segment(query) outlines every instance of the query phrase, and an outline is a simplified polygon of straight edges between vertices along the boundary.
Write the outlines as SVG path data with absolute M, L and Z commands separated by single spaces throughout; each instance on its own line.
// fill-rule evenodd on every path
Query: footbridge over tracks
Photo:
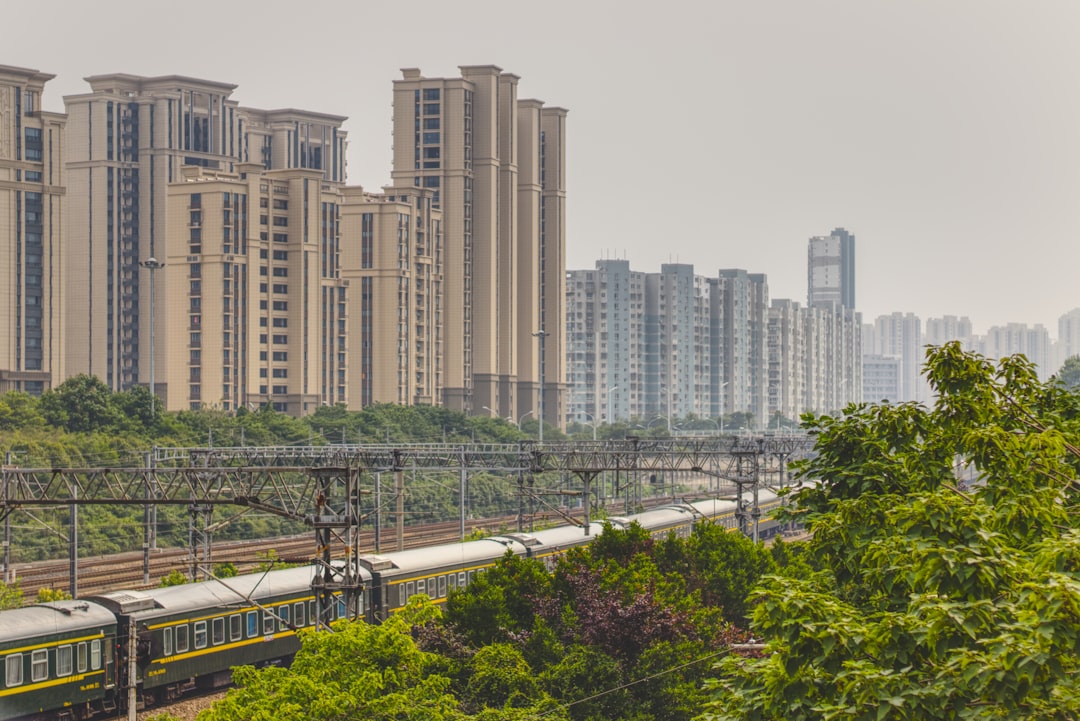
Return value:
M 423 478 L 433 479 L 445 489 L 455 483 L 462 534 L 469 509 L 470 477 L 482 472 L 516 479 L 519 531 L 540 516 L 560 515 L 588 531 L 590 514 L 596 507 L 621 501 L 628 511 L 644 503 L 646 487 L 676 499 L 681 489 L 675 480 L 704 480 L 702 492 L 734 494 L 740 501 L 740 525 L 747 531 L 757 509 L 756 489 L 787 484 L 786 463 L 809 453 L 813 442 L 804 435 L 720 435 L 545 443 L 528 441 L 515 444 L 348 444 L 317 446 L 156 448 L 146 453 L 141 466 L 102 468 L 26 468 L 16 465 L 10 453 L 0 471 L 0 517 L 4 522 L 3 556 L 4 580 L 11 580 L 12 516 L 48 506 L 70 507 L 69 552 L 73 595 L 77 594 L 78 507 L 88 505 L 135 505 L 144 507 L 144 574 L 148 574 L 150 550 L 156 547 L 156 509 L 160 506 L 186 506 L 189 520 L 190 571 L 192 578 L 209 575 L 212 533 L 237 516 L 255 510 L 299 521 L 314 529 L 316 560 L 323 568 L 316 594 L 321 608 L 329 611 L 334 592 L 349 597 L 360 589 L 351 560 L 360 554 L 359 529 L 366 524 L 374 526 L 376 552 L 380 545 L 379 531 L 391 517 L 399 548 L 411 501 L 421 501 Z M 215 509 L 231 507 L 232 517 L 214 520 Z M 581 509 L 582 519 L 568 511 L 575 506 Z M 744 493 L 754 500 L 743 505 Z

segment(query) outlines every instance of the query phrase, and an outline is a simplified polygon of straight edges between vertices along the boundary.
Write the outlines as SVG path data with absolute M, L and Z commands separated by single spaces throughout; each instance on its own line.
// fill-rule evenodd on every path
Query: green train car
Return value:
M 0 672 L 4 673 L 0 688 L 0 719 L 84 719 L 99 711 L 109 711 L 117 686 L 117 667 L 115 655 L 117 620 L 107 609 L 84 600 L 63 600 L 0 612 Z

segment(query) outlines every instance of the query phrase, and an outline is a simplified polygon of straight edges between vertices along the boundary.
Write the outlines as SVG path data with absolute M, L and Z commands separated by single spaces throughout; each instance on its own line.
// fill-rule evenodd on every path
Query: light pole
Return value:
M 666 397 L 666 402 L 667 430 L 669 435 L 671 435 L 671 422 L 672 406 L 671 389 L 670 385 L 664 383 L 660 383 L 660 387 L 664 390 Z
M 719 431 L 720 435 L 723 435 L 724 412 L 725 392 L 725 388 L 730 382 L 725 381 L 720 384 L 720 416 Z
M 519 417 L 516 423 L 517 428 L 520 430 L 521 424 L 525 417 L 533 414 L 532 409 L 523 414 Z
M 491 416 L 498 416 L 498 414 L 491 408 L 487 406 L 482 406 L 482 410 L 487 410 Z
M 151 417 L 156 414 L 156 393 L 154 360 L 155 350 L 155 314 L 154 307 L 155 285 L 155 271 L 164 267 L 164 263 L 153 257 L 146 259 L 139 264 L 150 271 L 150 341 L 149 364 L 149 384 L 151 395 Z
M 544 411 L 545 342 L 545 339 L 548 333 L 542 329 L 531 334 L 539 339 L 539 388 L 538 419 L 539 425 L 538 442 L 543 443 L 543 433 L 545 416 Z
M 586 412 L 582 412 L 582 415 L 584 415 L 591 419 L 592 423 L 589 423 L 592 429 L 592 440 L 595 441 L 597 440 L 597 430 L 596 425 L 595 416 Z
M 620 387 L 616 385 L 607 389 L 607 403 L 608 407 L 607 412 L 607 424 L 612 425 L 614 421 L 613 415 L 612 394 L 615 391 Z

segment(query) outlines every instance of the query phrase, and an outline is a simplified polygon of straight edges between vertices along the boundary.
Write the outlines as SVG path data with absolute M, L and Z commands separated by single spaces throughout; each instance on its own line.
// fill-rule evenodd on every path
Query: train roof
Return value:
M 159 616 L 211 607 L 230 606 L 238 607 L 250 605 L 247 599 L 259 600 L 310 589 L 316 570 L 315 566 L 305 565 L 299 567 L 238 576 L 219 580 L 211 580 L 142 591 L 113 591 L 89 598 L 123 614 L 130 614 L 140 618 Z
M 632 515 L 625 520 L 636 522 L 646 529 L 661 529 L 684 523 L 693 519 L 695 515 L 689 507 L 680 505 L 658 507 L 641 513 Z
M 587 543 L 599 536 L 604 531 L 604 524 L 597 522 L 591 522 L 589 529 L 589 535 L 585 534 L 584 527 L 575 525 L 553 527 L 538 531 L 520 534 L 513 534 L 513 537 L 531 549 L 535 549 L 544 546 L 556 546 L 563 547 Z
M 15 609 L 0 611 L 0 644 L 55 634 L 65 634 L 90 629 L 99 629 L 104 626 L 115 626 L 116 620 L 110 611 L 100 605 L 83 600 L 62 600 Z
M 521 542 L 507 536 L 494 536 L 478 540 L 419 548 L 379 555 L 363 555 L 358 559 L 362 566 L 384 575 L 395 575 L 399 572 L 405 572 L 457 565 L 466 565 L 483 561 L 490 561 L 502 557 L 509 550 L 519 555 L 524 555 L 525 549 Z

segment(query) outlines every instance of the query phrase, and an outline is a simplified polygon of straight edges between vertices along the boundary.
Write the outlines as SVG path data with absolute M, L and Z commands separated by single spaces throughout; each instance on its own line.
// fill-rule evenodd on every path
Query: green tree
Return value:
M 12 584 L 0 583 L 0 610 L 19 608 L 23 605 L 23 594 L 18 581 Z
M 68 600 L 72 598 L 70 593 L 61 589 L 47 588 L 39 588 L 37 595 L 37 603 L 46 603 L 59 600 Z
M 1080 356 L 1075 355 L 1067 358 L 1055 376 L 1058 382 L 1068 389 L 1072 390 L 1080 387 Z
M 123 426 L 124 418 L 109 388 L 97 377 L 84 374 L 79 374 L 65 381 L 55 388 L 43 393 L 38 404 L 48 424 L 60 428 L 73 432 L 90 432 L 114 429 Z
M 771 577 L 754 596 L 752 631 L 767 644 L 761 658 L 728 657 L 710 684 L 712 696 L 705 719 L 1068 719 L 1080 715 L 1080 524 L 1077 519 L 1080 418 L 1079 400 L 1056 383 L 1040 384 L 1033 366 L 1020 356 L 992 363 L 953 344 L 928 350 L 927 375 L 939 399 L 930 410 L 913 404 L 849 407 L 841 416 L 803 419 L 817 437 L 816 455 L 799 469 L 801 476 L 816 482 L 797 494 L 798 513 L 813 534 L 808 547 L 820 572 L 803 578 Z M 956 471 L 972 467 L 978 480 L 966 487 Z

